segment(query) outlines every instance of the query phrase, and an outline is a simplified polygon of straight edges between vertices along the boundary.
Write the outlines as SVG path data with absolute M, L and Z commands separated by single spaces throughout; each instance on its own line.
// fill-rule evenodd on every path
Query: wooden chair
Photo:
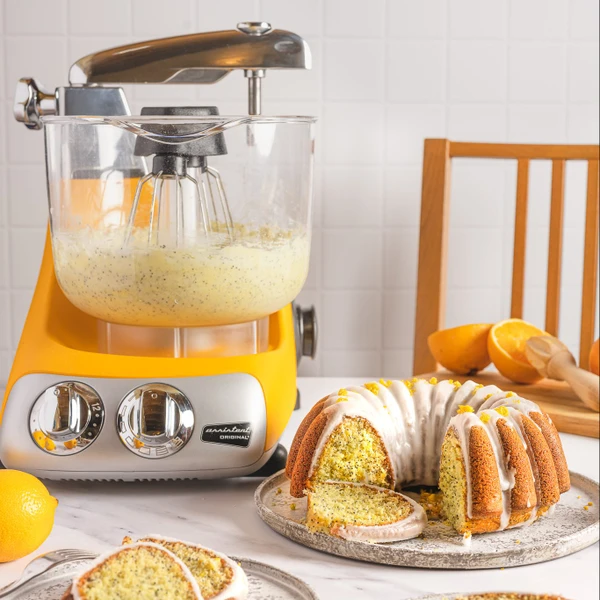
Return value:
M 517 161 L 516 215 L 515 225 L 510 317 L 522 318 L 523 310 L 529 169 L 531 160 L 552 160 L 551 204 L 545 330 L 554 335 L 558 334 L 562 251 L 565 168 L 567 160 L 585 160 L 588 164 L 585 239 L 583 262 L 583 280 L 580 355 L 580 365 L 586 369 L 593 339 L 596 311 L 599 211 L 599 167 L 600 151 L 598 145 L 539 145 L 454 142 L 446 139 L 426 139 L 424 149 L 416 318 L 413 372 L 422 376 L 450 377 L 463 381 L 469 378 L 438 371 L 438 365 L 428 349 L 427 339 L 430 334 L 444 327 L 451 167 L 454 158 L 513 159 Z M 514 391 L 539 403 L 552 417 L 559 430 L 596 437 L 600 437 L 599 415 L 585 407 L 566 384 L 550 380 L 531 385 L 513 384 L 491 370 L 476 375 L 478 381 Z

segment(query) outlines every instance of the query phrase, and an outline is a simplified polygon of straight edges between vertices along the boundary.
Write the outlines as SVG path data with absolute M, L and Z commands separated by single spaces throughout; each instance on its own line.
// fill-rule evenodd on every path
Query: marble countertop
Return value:
M 595 545 L 573 555 L 546 563 L 503 570 L 464 571 L 424 570 L 374 565 L 335 557 L 305 548 L 276 534 L 261 521 L 254 506 L 253 495 L 259 481 L 251 478 L 205 482 L 133 483 L 47 483 L 51 493 L 59 499 L 54 531 L 38 552 L 59 548 L 75 547 L 101 551 L 118 544 L 125 534 L 159 533 L 199 542 L 222 552 L 266 562 L 287 571 L 309 583 L 323 600 L 343 598 L 347 600 L 390 598 L 397 600 L 435 593 L 511 590 L 562 594 L 571 600 L 596 600 L 599 596 L 599 544 Z M 565 434 L 562 438 L 570 468 L 597 481 L 599 477 L 599 440 Z M 294 413 L 282 441 L 288 448 L 300 421 L 314 402 L 330 391 L 353 382 L 347 379 L 321 378 L 306 378 L 298 380 L 302 396 L 302 408 Z M 30 557 L 12 563 L 0 565 L 0 587 L 18 577 Z

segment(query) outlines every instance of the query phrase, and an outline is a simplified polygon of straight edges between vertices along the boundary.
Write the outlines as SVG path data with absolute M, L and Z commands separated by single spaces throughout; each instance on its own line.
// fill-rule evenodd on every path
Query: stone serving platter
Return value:
M 264 563 L 244 558 L 230 557 L 235 561 L 241 564 L 249 580 L 249 593 L 248 600 L 319 600 L 314 591 L 303 581 L 283 571 Z M 24 589 L 8 596 L 6 600 L 60 600 L 75 574 L 84 570 L 89 561 L 75 561 L 52 570 L 48 576 L 42 576 Z
M 489 594 L 518 594 L 529 595 L 537 593 L 535 592 L 526 592 L 505 591 L 501 592 L 470 592 L 438 594 L 417 597 L 409 600 L 454 600 L 462 598 L 467 598 L 473 596 Z
M 528 527 L 472 536 L 470 545 L 465 545 L 462 536 L 440 521 L 429 521 L 421 537 L 394 543 L 373 543 L 349 541 L 319 533 L 310 533 L 304 524 L 306 513 L 306 500 L 289 496 L 289 482 L 282 470 L 263 481 L 255 493 L 255 501 L 260 516 L 273 530 L 290 539 L 305 546 L 331 554 L 363 561 L 391 565 L 422 568 L 449 569 L 479 569 L 512 567 L 547 561 L 574 553 L 595 543 L 599 538 L 599 502 L 600 490 L 598 483 L 582 475 L 571 472 L 571 489 L 562 496 L 552 515 L 547 515 Z M 594 504 L 584 509 L 590 501 Z

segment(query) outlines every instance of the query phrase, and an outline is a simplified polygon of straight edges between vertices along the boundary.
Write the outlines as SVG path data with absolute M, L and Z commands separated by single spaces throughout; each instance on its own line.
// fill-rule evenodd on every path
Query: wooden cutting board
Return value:
M 588 409 L 566 383 L 548 379 L 543 380 L 533 385 L 520 384 L 511 382 L 494 371 L 485 371 L 473 376 L 461 376 L 445 371 L 441 371 L 418 376 L 424 378 L 435 377 L 439 380 L 452 379 L 463 382 L 470 379 L 485 385 L 495 385 L 506 391 L 513 391 L 519 395 L 536 403 L 549 415 L 559 431 L 591 437 L 600 438 L 600 414 Z

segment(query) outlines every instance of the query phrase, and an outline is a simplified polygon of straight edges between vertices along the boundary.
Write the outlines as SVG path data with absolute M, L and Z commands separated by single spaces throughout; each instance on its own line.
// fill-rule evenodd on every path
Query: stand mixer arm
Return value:
M 237 25 L 237 30 L 200 33 L 141 42 L 109 49 L 83 57 L 70 66 L 69 81 L 72 87 L 58 88 L 55 93 L 45 91 L 42 85 L 30 78 L 21 79 L 17 87 L 14 106 L 14 117 L 31 129 L 42 129 L 41 117 L 54 114 L 73 115 L 125 115 L 130 113 L 121 88 L 111 86 L 126 84 L 211 84 L 220 80 L 236 68 L 242 70 L 248 81 L 248 115 L 261 115 L 261 85 L 268 69 L 312 69 L 312 60 L 310 50 L 305 40 L 296 34 L 283 30 L 273 30 L 268 22 L 244 22 Z
M 70 69 L 69 80 L 72 85 L 139 84 L 161 84 L 184 83 L 213 84 L 235 69 L 242 69 L 248 79 L 249 101 L 249 114 L 260 114 L 260 88 L 266 69 L 311 69 L 311 55 L 308 45 L 299 35 L 283 30 L 273 30 L 270 24 L 261 22 L 238 23 L 237 30 L 220 31 L 165 38 L 118 47 L 89 55 L 77 61 Z

